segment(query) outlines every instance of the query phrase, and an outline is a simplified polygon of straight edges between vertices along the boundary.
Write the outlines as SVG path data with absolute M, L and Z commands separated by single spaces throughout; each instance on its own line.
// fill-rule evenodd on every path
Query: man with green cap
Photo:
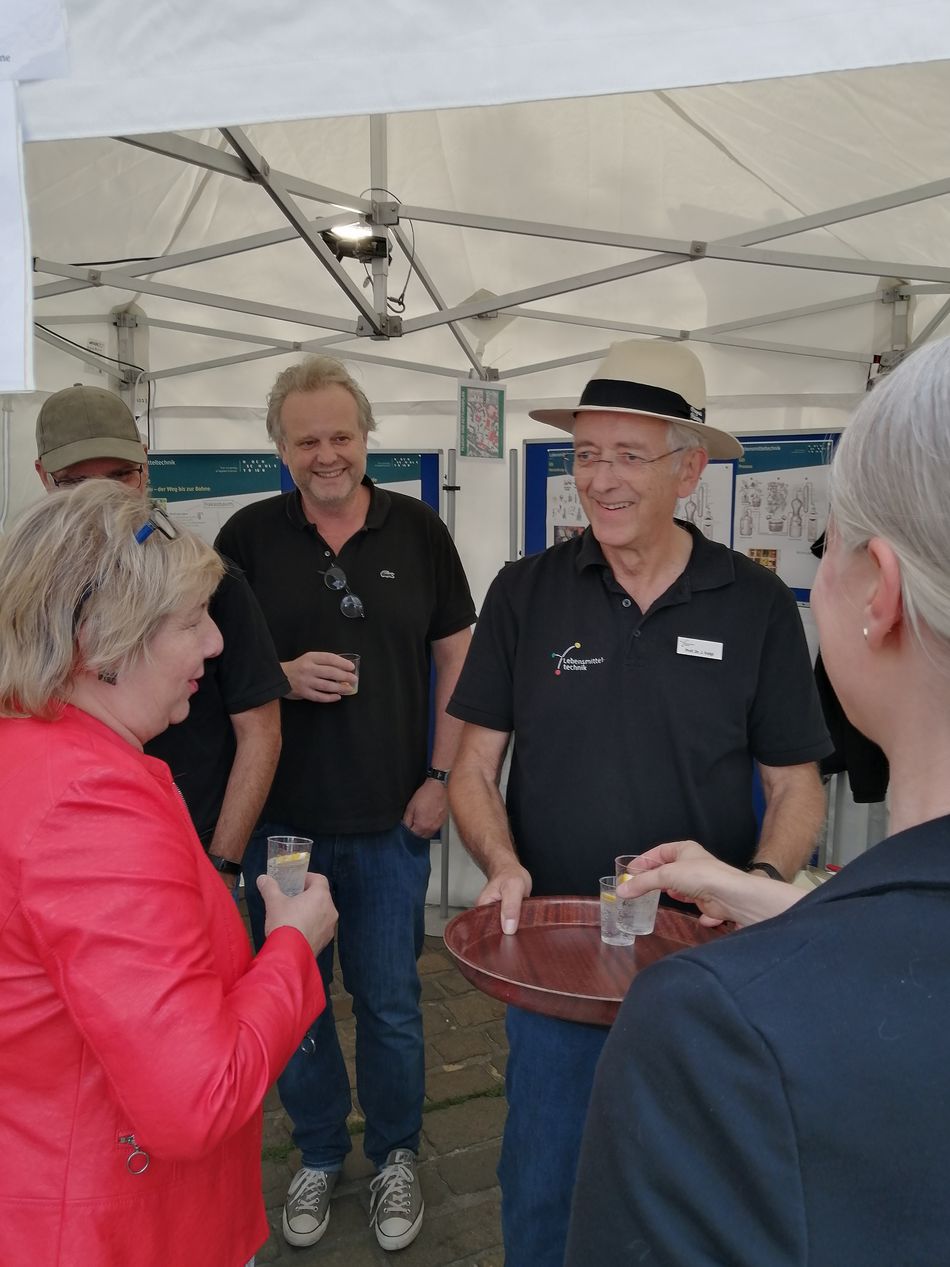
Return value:
M 221 631 L 225 644 L 221 656 L 207 662 L 187 719 L 150 741 L 145 751 L 167 762 L 187 805 L 201 841 L 229 887 L 235 885 L 245 847 L 269 789 L 281 747 L 279 698 L 289 689 L 260 608 L 241 571 L 227 561 L 227 569 L 208 611 Z M 52 394 L 41 407 L 36 421 L 37 473 L 48 491 L 72 488 L 88 479 L 109 478 L 147 496 L 147 453 L 131 413 L 119 396 L 100 388 L 77 385 Z

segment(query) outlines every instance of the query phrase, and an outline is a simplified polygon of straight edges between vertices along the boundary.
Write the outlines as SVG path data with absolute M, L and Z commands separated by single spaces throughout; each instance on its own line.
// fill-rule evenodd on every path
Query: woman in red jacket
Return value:
M 111 481 L 97 480 L 38 503 L 0 542 L 0 871 L 0 1261 L 60 1267 L 242 1267 L 268 1236 L 260 1183 L 261 1102 L 324 1000 L 313 954 L 330 940 L 336 915 L 324 879 L 312 875 L 303 895 L 285 899 L 271 879 L 260 882 L 268 913 L 267 942 L 254 959 L 234 903 L 205 857 L 166 765 L 142 753 L 144 742 L 186 715 L 206 658 L 221 652 L 221 638 L 206 609 L 222 569 L 215 552 L 191 534 L 178 533 L 159 511 Z

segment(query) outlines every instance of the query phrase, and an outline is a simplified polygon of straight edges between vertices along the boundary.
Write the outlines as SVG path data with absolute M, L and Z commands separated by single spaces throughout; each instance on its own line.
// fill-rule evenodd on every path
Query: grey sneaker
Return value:
M 303 1168 L 299 1169 L 291 1183 L 283 1210 L 282 1227 L 284 1238 L 291 1246 L 304 1247 L 313 1245 L 321 1239 L 327 1230 L 330 1214 L 330 1198 L 340 1173 Z
M 413 1243 L 421 1228 L 424 1211 L 424 1203 L 417 1173 L 415 1153 L 407 1149 L 395 1149 L 389 1153 L 386 1163 L 369 1185 L 372 1193 L 371 1222 L 374 1226 L 378 1243 L 385 1250 L 399 1250 Z

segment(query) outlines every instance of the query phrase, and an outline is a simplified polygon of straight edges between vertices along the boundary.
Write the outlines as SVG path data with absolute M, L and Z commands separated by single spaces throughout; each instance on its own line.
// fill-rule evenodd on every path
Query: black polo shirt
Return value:
M 188 717 L 146 743 L 144 751 L 166 762 L 185 801 L 199 836 L 206 847 L 210 843 L 221 809 L 236 752 L 236 739 L 230 717 L 281 698 L 290 688 L 278 661 L 266 622 L 248 584 L 238 568 L 225 559 L 227 570 L 211 600 L 208 611 L 220 630 L 224 644 L 221 655 L 205 661 L 205 671 L 192 698 Z
M 270 819 L 309 834 L 350 834 L 388 830 L 399 822 L 409 798 L 425 779 L 429 718 L 430 644 L 472 625 L 476 613 L 459 557 L 446 527 L 432 509 L 414 498 L 380 489 L 365 479 L 371 497 L 365 525 L 335 555 L 304 515 L 298 490 L 243 507 L 222 527 L 217 546 L 242 566 L 266 616 L 281 662 L 292 660 L 307 651 L 353 652 L 361 654 L 359 693 L 330 704 L 282 700 L 283 747 L 265 814 Z M 321 574 L 334 562 L 344 570 L 349 587 L 363 602 L 365 619 L 347 619 L 340 610 L 341 593 L 328 589 Z
M 617 583 L 590 531 L 505 568 L 492 583 L 477 625 L 473 643 L 448 711 L 467 722 L 515 734 L 507 801 L 516 849 L 533 878 L 535 894 L 595 894 L 599 875 L 613 873 L 616 854 L 641 851 L 663 841 L 693 838 L 723 860 L 742 865 L 753 855 L 756 831 L 752 790 L 753 758 L 771 766 L 817 761 L 830 747 L 816 693 L 803 627 L 791 592 L 772 572 L 690 529 L 694 546 L 685 571 L 645 614 Z

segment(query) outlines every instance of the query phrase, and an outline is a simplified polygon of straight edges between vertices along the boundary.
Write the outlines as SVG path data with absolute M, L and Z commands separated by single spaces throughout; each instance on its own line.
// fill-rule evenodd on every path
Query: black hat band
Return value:
M 696 423 L 704 423 L 706 410 L 692 406 L 678 393 L 654 386 L 622 380 L 591 379 L 585 387 L 575 413 L 590 407 L 622 410 L 669 416 Z

